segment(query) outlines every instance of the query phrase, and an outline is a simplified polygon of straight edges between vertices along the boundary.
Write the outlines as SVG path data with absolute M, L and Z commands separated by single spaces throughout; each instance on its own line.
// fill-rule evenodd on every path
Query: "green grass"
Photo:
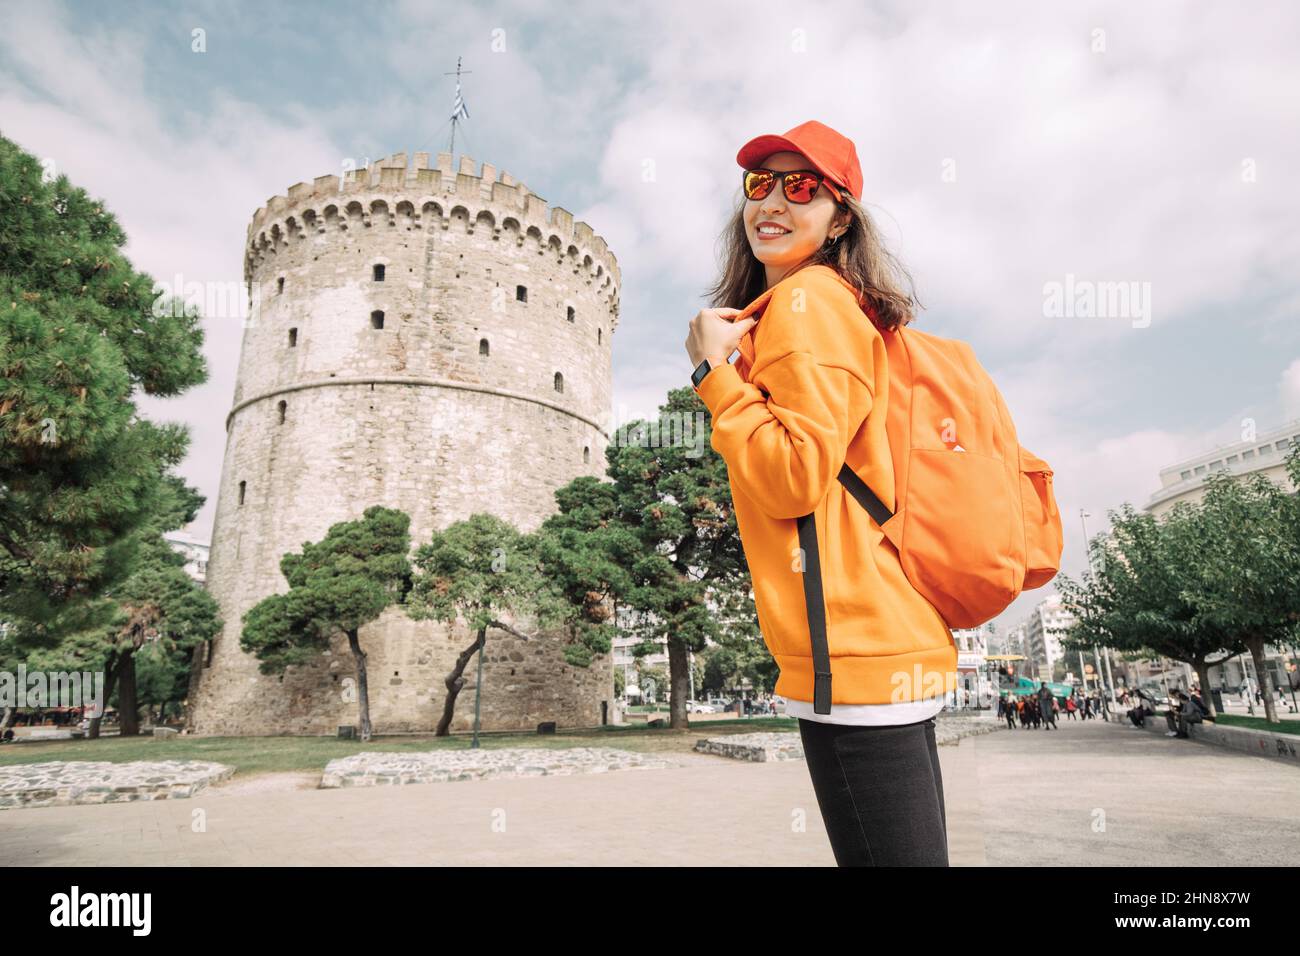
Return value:
M 1241 715 L 1218 715 L 1216 723 L 1222 726 L 1229 726 L 1241 728 L 1293 735 L 1300 735 L 1300 721 L 1292 720 L 1284 720 L 1279 723 L 1270 723 L 1266 718 Z
M 58 740 L 7 744 L 0 748 L 0 767 L 57 760 L 87 760 L 117 762 L 141 760 L 184 759 L 220 762 L 234 767 L 238 775 L 271 772 L 321 772 L 330 760 L 368 751 L 399 752 L 470 749 L 472 734 L 458 733 L 441 739 L 430 735 L 377 736 L 367 743 L 330 737 L 106 737 L 95 740 Z M 726 719 L 722 720 L 692 720 L 688 732 L 631 725 L 561 731 L 554 735 L 539 735 L 533 732 L 489 732 L 478 735 L 483 749 L 514 747 L 557 749 L 581 746 L 613 746 L 638 752 L 691 751 L 698 736 L 759 731 L 786 731 L 798 729 L 795 718 Z

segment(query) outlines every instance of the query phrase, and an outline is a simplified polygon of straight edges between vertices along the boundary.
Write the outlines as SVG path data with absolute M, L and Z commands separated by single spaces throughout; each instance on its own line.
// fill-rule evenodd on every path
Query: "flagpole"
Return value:
M 473 72 L 468 70 L 462 70 L 461 58 L 458 55 L 457 68 L 454 74 L 457 78 L 456 87 L 456 93 L 451 120 L 452 126 L 450 144 L 450 151 L 454 159 L 454 140 L 456 127 L 460 117 L 469 118 L 469 113 L 461 92 L 460 76 L 464 73 Z M 452 75 L 451 71 L 447 71 L 443 75 Z

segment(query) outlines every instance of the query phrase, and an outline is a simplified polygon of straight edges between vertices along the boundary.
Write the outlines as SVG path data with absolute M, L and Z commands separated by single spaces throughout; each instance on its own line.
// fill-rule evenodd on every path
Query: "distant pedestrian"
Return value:
M 1042 720 L 1045 727 L 1049 729 L 1056 728 L 1054 707 L 1055 700 L 1050 689 L 1044 680 L 1041 685 L 1038 695 Z

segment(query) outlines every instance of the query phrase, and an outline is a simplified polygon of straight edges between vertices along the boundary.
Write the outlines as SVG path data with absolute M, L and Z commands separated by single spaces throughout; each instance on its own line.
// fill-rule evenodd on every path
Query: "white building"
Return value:
M 1161 488 L 1150 497 L 1143 509 L 1158 518 L 1180 501 L 1195 503 L 1202 499 L 1209 474 L 1220 470 L 1239 476 L 1259 471 L 1288 490 L 1295 490 L 1284 465 L 1284 460 L 1296 444 L 1300 444 L 1300 418 L 1247 440 L 1220 446 L 1162 469 L 1159 473 Z
M 1068 628 L 1075 620 L 1074 616 L 1062 606 L 1062 599 L 1058 593 L 1052 593 L 1037 604 L 1023 625 L 1025 656 L 1037 665 L 1039 678 L 1051 681 L 1054 664 L 1065 656 L 1061 646 L 1062 631 Z
M 635 615 L 628 607 L 620 605 L 618 609 L 618 630 L 612 641 L 611 651 L 613 668 L 623 672 L 625 684 L 625 696 L 634 701 L 640 700 L 642 693 L 638 683 L 638 670 L 657 668 L 664 672 L 666 682 L 670 677 L 670 665 L 666 638 L 660 638 L 657 650 L 648 655 L 638 658 L 633 654 L 633 649 L 643 643 L 643 639 L 634 634 Z M 660 702 L 668 700 L 671 688 L 667 685 L 660 687 L 644 688 L 648 691 L 652 690 L 654 698 Z
M 974 628 L 951 630 L 958 650 L 958 682 L 956 695 L 949 694 L 949 705 L 958 708 L 980 707 L 986 709 L 990 706 L 997 692 L 997 682 L 990 680 L 988 665 L 989 643 L 992 632 L 991 624 L 987 623 Z
M 185 572 L 201 584 L 205 585 L 209 553 L 209 544 L 194 537 L 183 531 L 173 531 L 163 535 L 164 540 L 176 551 L 186 557 Z

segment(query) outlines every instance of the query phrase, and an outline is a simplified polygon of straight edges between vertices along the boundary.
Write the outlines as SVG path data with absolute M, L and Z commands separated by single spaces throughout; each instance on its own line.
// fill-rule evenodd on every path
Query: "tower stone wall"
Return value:
M 246 237 L 245 276 L 252 293 L 227 437 L 208 571 L 208 587 L 221 608 L 225 627 L 197 656 L 190 691 L 190 727 L 198 735 L 327 734 L 356 721 L 356 703 L 345 690 L 355 670 L 345 637 L 337 636 L 317 662 L 265 677 L 238 644 L 243 612 L 268 595 L 288 589 L 278 567 L 282 556 L 378 503 L 409 513 L 413 548 L 434 531 L 483 510 L 531 532 L 555 509 L 554 490 L 580 475 L 603 476 L 610 400 L 612 336 L 617 323 L 620 276 L 614 256 L 591 228 L 490 166 L 440 153 L 433 169 L 427 153 L 398 154 L 364 169 L 297 184 L 256 211 Z M 483 729 L 529 729 L 548 719 L 562 726 L 598 726 L 613 700 L 612 665 L 607 655 L 586 669 L 566 664 L 558 638 L 523 641 L 495 628 L 489 632 L 484 659 L 482 710 Z M 442 713 L 445 676 L 473 637 L 463 627 L 411 621 L 392 607 L 359 633 L 368 658 L 371 717 L 377 733 L 431 731 Z M 469 667 L 453 730 L 472 726 L 475 667 Z

